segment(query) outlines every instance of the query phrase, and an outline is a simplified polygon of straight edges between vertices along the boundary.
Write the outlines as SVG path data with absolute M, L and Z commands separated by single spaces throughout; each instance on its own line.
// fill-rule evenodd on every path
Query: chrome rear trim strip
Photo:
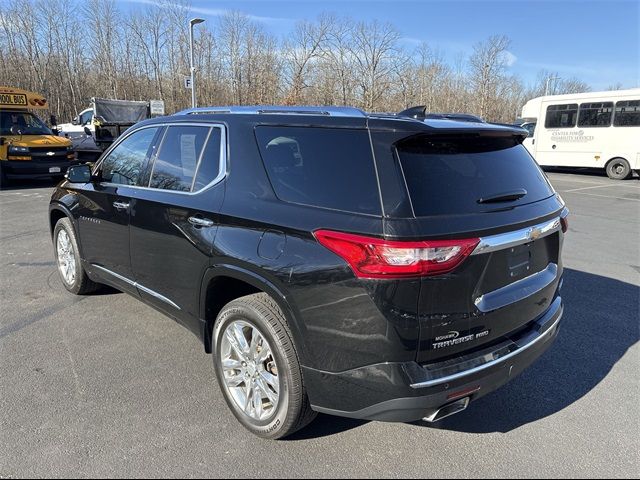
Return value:
M 92 267 L 100 270 L 114 277 L 119 279 L 124 282 L 168 304 L 179 310 L 182 310 L 176 303 L 164 296 L 148 288 L 121 275 L 103 267 L 95 264 L 91 264 Z
M 484 237 L 481 237 L 479 243 L 474 250 L 471 255 L 477 255 L 496 251 L 509 248 L 528 243 L 555 233 L 561 229 L 561 222 L 559 217 L 549 221 L 530 227 L 510 232 Z
M 551 326 L 528 342 L 511 352 L 494 360 L 482 364 L 476 367 L 461 371 L 457 373 L 450 375 L 421 382 L 411 384 L 410 386 L 415 389 L 420 388 L 431 387 L 463 378 L 485 370 L 502 363 L 522 353 L 542 341 L 546 339 L 555 332 L 562 317 L 562 311 Z
M 479 311 L 486 313 L 518 302 L 539 292 L 550 285 L 556 280 L 558 272 L 558 266 L 554 263 L 549 263 L 547 267 L 541 271 L 490 292 L 488 292 L 476 298 L 474 302 Z

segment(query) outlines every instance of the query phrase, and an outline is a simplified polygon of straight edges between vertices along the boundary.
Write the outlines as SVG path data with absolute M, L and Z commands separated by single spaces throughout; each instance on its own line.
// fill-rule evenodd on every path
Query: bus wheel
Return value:
M 607 163 L 606 168 L 606 172 L 609 178 L 617 180 L 621 180 L 628 179 L 632 175 L 632 171 L 630 166 L 627 160 L 623 158 L 618 157 L 611 160 Z

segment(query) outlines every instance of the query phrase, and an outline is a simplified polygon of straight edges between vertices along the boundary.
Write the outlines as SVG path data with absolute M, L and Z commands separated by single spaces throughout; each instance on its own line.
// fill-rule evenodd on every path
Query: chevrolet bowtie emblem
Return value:
M 48 156 L 54 156 L 55 154 L 55 152 L 50 151 L 45 154 Z
M 531 240 L 535 240 L 539 238 L 542 234 L 542 230 L 539 228 L 532 228 L 529 230 L 529 234 L 528 236 Z

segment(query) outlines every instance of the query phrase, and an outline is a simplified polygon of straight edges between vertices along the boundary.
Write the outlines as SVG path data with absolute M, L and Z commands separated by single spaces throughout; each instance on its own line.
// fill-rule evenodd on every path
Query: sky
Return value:
M 625 88 L 640 87 L 640 0 L 410 0 L 356 0 L 334 1 L 301 0 L 293 1 L 267 0 L 190 0 L 194 14 L 207 20 L 209 29 L 215 29 L 215 19 L 227 10 L 242 11 L 261 24 L 266 30 L 279 37 L 286 36 L 300 19 L 314 20 L 320 13 L 328 12 L 362 21 L 378 20 L 391 22 L 401 33 L 404 46 L 410 51 L 424 41 L 439 52 L 445 60 L 452 63 L 462 56 L 468 57 L 474 44 L 496 34 L 506 34 L 512 41 L 509 51 L 509 72 L 516 74 L 527 83 L 533 83 L 541 69 L 557 72 L 562 79 L 575 77 L 586 82 L 595 90 L 603 90 L 611 85 L 620 83 Z M 144 8 L 157 0 L 117 0 L 122 9 Z

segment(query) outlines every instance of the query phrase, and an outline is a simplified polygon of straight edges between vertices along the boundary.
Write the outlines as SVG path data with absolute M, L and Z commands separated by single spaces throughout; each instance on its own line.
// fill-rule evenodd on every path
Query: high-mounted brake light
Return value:
M 460 265 L 470 254 L 479 243 L 479 238 L 455 240 L 435 240 L 411 242 L 399 241 L 389 241 L 377 238 L 326 230 L 319 230 L 313 233 L 318 242 L 347 261 L 358 278 L 400 278 L 436 275 L 450 272 Z

